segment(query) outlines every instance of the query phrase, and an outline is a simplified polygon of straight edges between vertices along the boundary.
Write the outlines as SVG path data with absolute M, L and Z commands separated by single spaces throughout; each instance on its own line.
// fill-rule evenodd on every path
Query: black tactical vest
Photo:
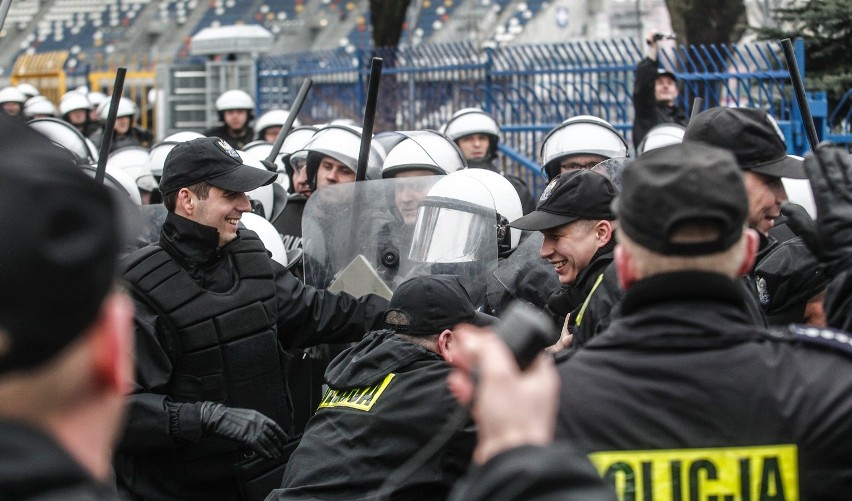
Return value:
M 135 297 L 149 304 L 160 317 L 157 327 L 159 341 L 171 358 L 173 369 L 167 392 L 176 402 L 215 401 L 228 406 L 254 409 L 273 419 L 285 430 L 290 428 L 291 414 L 284 373 L 283 360 L 276 333 L 277 312 L 275 279 L 271 261 L 264 246 L 254 233 L 241 229 L 241 238 L 229 246 L 237 278 L 231 290 L 224 293 L 214 293 L 201 288 L 175 261 L 166 251 L 156 245 L 141 249 L 128 258 L 125 278 L 132 286 Z

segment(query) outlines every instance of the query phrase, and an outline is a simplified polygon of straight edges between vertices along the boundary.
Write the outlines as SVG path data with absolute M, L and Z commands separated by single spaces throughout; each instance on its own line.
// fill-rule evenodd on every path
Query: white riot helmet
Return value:
M 29 98 L 24 106 L 24 114 L 27 118 L 48 117 L 55 117 L 57 114 L 56 106 L 49 100 L 46 97 L 39 95 Z
M 23 82 L 17 85 L 17 89 L 21 91 L 28 99 L 40 95 L 40 91 L 33 85 L 27 82 Z
M 116 166 L 105 166 L 104 179 L 104 184 L 128 196 L 135 205 L 140 206 L 142 205 L 141 197 L 137 186 L 130 175 L 129 175 Z M 97 165 L 86 164 L 80 166 L 86 174 L 94 178 L 96 177 Z
M 259 215 L 249 212 L 242 214 L 240 221 L 246 228 L 256 233 L 266 248 L 271 254 L 271 258 L 287 268 L 288 265 L 288 256 L 284 245 L 280 235 L 275 227 L 268 221 Z
M 119 100 L 116 118 L 127 117 L 135 118 L 138 112 L 138 106 L 130 99 L 122 96 Z M 102 120 L 107 120 L 109 110 L 110 100 L 108 99 L 103 102 L 99 108 L 99 118 Z
M 215 105 L 218 112 L 222 112 L 228 110 L 248 110 L 253 113 L 255 106 L 255 101 L 249 94 L 244 91 L 237 89 L 233 89 L 223 92 L 216 100 Z
M 432 130 L 397 132 L 404 138 L 390 150 L 382 166 L 382 178 L 391 178 L 404 171 L 424 169 L 439 175 L 445 175 L 467 167 L 467 163 L 457 145 L 444 135 Z
M 88 93 L 87 98 L 89 102 L 91 107 L 94 108 L 98 107 L 101 103 L 107 100 L 107 95 L 101 92 L 97 91 L 93 91 Z
M 600 156 L 606 159 L 617 157 L 629 157 L 629 146 L 620 133 L 608 122 L 600 118 L 589 115 L 581 115 L 566 120 L 561 124 L 549 132 L 542 143 L 540 155 L 542 166 L 542 171 L 550 180 L 560 172 L 559 163 L 566 157 L 583 154 Z
M 264 130 L 270 127 L 282 127 L 289 116 L 290 111 L 281 109 L 273 109 L 264 113 L 256 120 L 254 128 L 256 132 L 255 139 L 262 140 L 264 139 Z M 298 119 L 295 119 L 292 126 L 294 128 L 299 127 L 301 124 Z
M 157 180 L 161 177 L 166 158 L 171 149 L 179 143 L 205 137 L 201 134 L 189 131 L 183 131 L 171 135 L 167 137 L 161 142 L 155 145 L 150 149 L 147 162 L 146 167 L 154 176 Z
M 16 87 L 12 86 L 8 86 L 0 90 L 0 104 L 8 102 L 15 102 L 23 105 L 27 98 L 25 94 Z
M 244 152 L 258 160 L 265 160 L 271 152 L 274 145 L 268 142 L 260 140 L 256 140 L 246 145 L 243 149 Z M 284 164 L 282 160 L 283 154 L 280 150 L 274 162 L 274 164 L 276 173 L 281 173 L 285 171 Z M 286 190 L 288 190 L 290 185 L 289 179 L 287 175 L 280 175 L 276 178 L 276 182 L 281 185 Z
M 798 179 L 782 177 L 781 180 L 788 198 L 789 202 L 797 204 L 801 206 L 805 209 L 812 219 L 816 220 L 818 216 L 812 188 L 809 179 Z M 787 155 L 790 157 L 803 161 L 803 157 L 795 155 Z
M 492 194 L 483 183 L 471 177 L 460 177 L 455 175 L 443 177 L 431 188 L 421 204 L 418 214 L 409 259 L 420 262 L 445 263 L 472 262 L 482 258 L 480 254 L 482 249 L 492 249 L 496 258 L 496 242 L 494 236 L 496 214 Z
M 317 131 L 303 149 L 291 155 L 291 165 L 302 160 L 306 161 L 307 177 L 312 190 L 316 189 L 317 174 L 321 160 L 327 156 L 339 161 L 354 172 L 357 172 L 357 163 L 360 150 L 361 134 L 362 130 L 360 127 L 339 125 L 329 125 Z M 382 153 L 376 148 L 371 146 L 367 169 L 380 170 L 383 158 Z
M 87 97 L 84 95 L 74 91 L 71 91 L 63 95 L 64 96 L 60 99 L 59 108 L 60 113 L 63 117 L 72 111 L 80 109 L 88 111 L 92 109 L 92 105 Z
M 477 107 L 471 107 L 462 109 L 455 112 L 447 123 L 442 126 L 440 131 L 452 140 L 456 142 L 461 138 L 473 134 L 483 134 L 488 135 L 491 139 L 489 150 L 489 160 L 495 157 L 498 144 L 501 138 L 501 131 L 499 125 L 492 115 Z
M 245 193 L 250 199 L 259 203 L 262 209 L 263 217 L 269 220 L 272 218 L 274 201 L 275 198 L 273 184 L 268 184 Z M 242 150 L 236 150 L 244 164 L 267 172 L 266 167 L 254 156 Z M 253 203 L 253 210 L 255 208 Z
M 659 124 L 650 129 L 638 146 L 636 154 L 639 156 L 646 152 L 669 145 L 682 143 L 685 132 L 685 127 L 674 123 L 665 123 Z
M 523 210 L 521 201 L 515 188 L 503 175 L 484 169 L 464 169 L 451 174 L 451 176 L 461 176 L 470 177 L 479 181 L 488 189 L 492 196 L 497 214 L 497 234 L 498 254 L 502 255 L 516 248 L 520 240 L 521 230 L 509 227 L 509 223 L 523 216 Z
M 121 148 L 110 153 L 106 163 L 108 167 L 112 166 L 127 173 L 135 182 L 139 190 L 147 192 L 152 192 L 159 187 L 147 164 L 149 153 L 147 149 L 139 146 L 128 146 L 130 147 Z
M 28 124 L 56 144 L 67 150 L 75 156 L 77 163 L 84 164 L 92 164 L 98 161 L 98 151 L 94 144 L 89 139 L 84 137 L 73 125 L 63 120 L 52 118 L 39 118 L 28 121 Z

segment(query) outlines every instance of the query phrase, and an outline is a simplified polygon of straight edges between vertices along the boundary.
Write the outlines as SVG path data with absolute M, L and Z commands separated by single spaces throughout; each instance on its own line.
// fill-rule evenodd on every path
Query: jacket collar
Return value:
M 685 271 L 659 274 L 639 281 L 632 285 L 626 292 L 622 301 L 621 312 L 624 317 L 637 311 L 659 303 L 677 301 L 704 301 L 725 303 L 746 312 L 742 291 L 738 289 L 733 279 L 717 273 L 692 271 Z
M 219 236 L 218 232 L 215 228 L 198 223 L 169 211 L 162 227 L 159 244 L 164 249 L 177 260 L 188 267 L 204 267 L 214 263 L 222 258 L 226 254 L 226 250 L 233 242 L 228 243 L 223 249 L 218 246 Z M 239 240 L 239 230 L 238 238 L 233 241 Z

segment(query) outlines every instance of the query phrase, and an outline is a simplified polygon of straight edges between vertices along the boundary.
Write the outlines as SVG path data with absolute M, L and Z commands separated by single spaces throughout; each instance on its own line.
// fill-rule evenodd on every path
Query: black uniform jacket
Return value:
M 852 366 L 850 337 L 837 331 L 798 327 L 772 332 L 750 325 L 744 304 L 737 299 L 735 282 L 721 275 L 698 272 L 662 274 L 636 283 L 626 292 L 622 302 L 622 316 L 605 332 L 557 365 L 562 381 L 560 410 L 557 421 L 557 436 L 569 439 L 586 451 L 603 476 L 620 486 L 621 494 L 634 489 L 637 499 L 786 499 L 845 499 L 852 495 L 852 435 L 847 431 L 852 414 Z
M 184 444 L 176 442 L 169 433 L 170 415 L 168 408 L 171 401 L 167 389 L 172 382 L 172 364 L 167 349 L 160 344 L 166 325 L 147 303 L 135 297 L 136 365 L 135 390 L 131 396 L 126 431 L 119 448 L 126 482 L 132 483 L 137 492 L 153 490 L 151 498 L 169 497 L 161 489 L 181 489 L 180 481 L 163 459 L 175 455 Z M 346 294 L 333 294 L 306 286 L 297 279 L 284 267 L 270 259 L 274 274 L 277 313 L 276 333 L 280 348 L 289 349 L 331 342 L 350 342 L 361 338 L 364 333 L 379 326 L 388 303 L 385 299 L 371 295 L 357 300 Z M 218 233 L 213 229 L 169 212 L 163 226 L 159 245 L 203 288 L 216 293 L 228 293 L 235 281 L 235 269 L 228 251 L 236 241 L 218 248 Z M 201 499 L 210 499 L 223 489 L 214 482 L 229 480 L 218 477 L 209 481 L 210 493 L 198 493 Z M 181 415 L 181 427 L 200 427 L 200 423 L 185 423 Z M 146 478 L 160 485 L 146 485 Z M 289 381 L 291 386 L 300 382 Z
M 41 431 L 24 424 L 0 419 L 0 500 L 62 501 L 67 500 L 115 500 L 119 499 L 114 487 L 98 482 L 52 438 Z
M 508 450 L 496 455 L 483 465 L 472 467 L 468 475 L 454 486 L 450 499 L 454 501 L 522 501 L 616 501 L 615 491 L 605 484 L 586 456 L 564 442 L 556 442 L 545 447 L 523 446 Z
M 330 388 L 317 412 L 309 422 L 301 442 L 288 463 L 281 490 L 275 492 L 274 499 L 310 499 L 349 500 L 372 499 L 377 488 L 402 464 L 430 442 L 459 407 L 447 388 L 446 379 L 452 368 L 439 355 L 399 338 L 392 331 L 377 331 L 369 334 L 360 342 L 334 359 L 326 372 L 326 380 Z M 444 499 L 454 481 L 467 469 L 475 442 L 475 432 L 469 425 L 452 437 L 447 446 L 394 489 L 393 499 Z
M 656 60 L 646 57 L 636 65 L 633 98 L 634 111 L 633 134 L 634 147 L 637 148 L 649 130 L 660 123 L 674 123 L 685 126 L 687 122 L 686 118 L 682 110 L 676 106 L 670 106 L 656 101 L 655 92 L 655 83 L 658 65 Z
M 241 150 L 249 143 L 253 141 L 254 135 L 254 130 L 250 127 L 246 127 L 242 135 L 238 136 L 231 135 L 227 126 L 222 125 L 205 130 L 203 134 L 208 137 L 218 137 L 222 139 L 235 149 Z
M 564 323 L 565 316 L 570 313 L 569 328 L 573 334 L 579 317 L 582 321 L 586 304 L 586 299 L 589 295 L 600 283 L 605 269 L 613 261 L 613 249 L 615 245 L 614 238 L 596 254 L 592 260 L 577 276 L 574 282 L 569 285 L 563 285 L 548 299 L 548 307 L 557 318 L 560 326 Z

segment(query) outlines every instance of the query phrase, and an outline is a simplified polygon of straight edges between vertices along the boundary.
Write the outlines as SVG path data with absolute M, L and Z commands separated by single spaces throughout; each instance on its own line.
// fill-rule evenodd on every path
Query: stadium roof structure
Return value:
M 259 25 L 232 25 L 228 26 L 210 27 L 201 30 L 191 38 L 190 54 L 195 55 L 235 54 L 244 53 L 258 54 L 270 51 L 274 43 L 274 38 L 271 32 Z

